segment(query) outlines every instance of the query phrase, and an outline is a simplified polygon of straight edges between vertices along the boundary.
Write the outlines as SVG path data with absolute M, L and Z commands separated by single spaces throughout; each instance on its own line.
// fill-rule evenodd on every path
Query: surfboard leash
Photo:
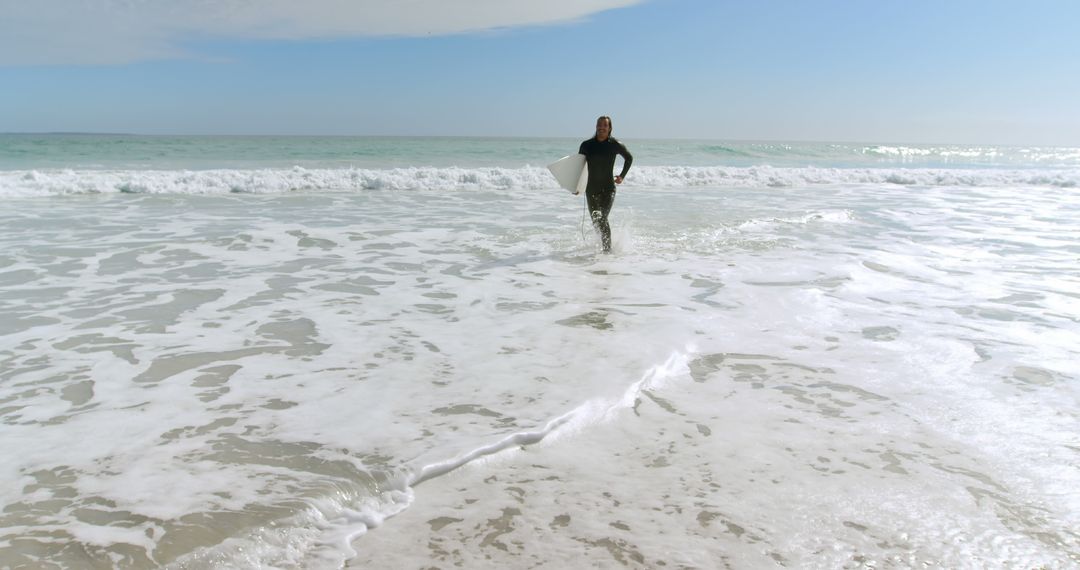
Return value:
M 587 244 L 587 239 L 585 235 L 584 228 L 584 221 L 588 214 L 588 209 L 587 198 L 583 202 L 583 214 L 581 224 L 581 233 L 583 242 Z

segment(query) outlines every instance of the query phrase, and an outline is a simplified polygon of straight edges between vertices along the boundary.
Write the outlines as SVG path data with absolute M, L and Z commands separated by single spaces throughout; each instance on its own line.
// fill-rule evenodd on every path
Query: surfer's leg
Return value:
M 587 193 L 588 206 L 594 226 L 600 234 L 603 252 L 611 252 L 611 234 L 608 219 L 608 215 L 613 204 L 614 196 L 614 192 Z
M 592 213 L 594 226 L 600 234 L 602 246 L 604 252 L 611 252 L 611 242 L 610 227 L 607 218 L 601 211 L 593 211 Z

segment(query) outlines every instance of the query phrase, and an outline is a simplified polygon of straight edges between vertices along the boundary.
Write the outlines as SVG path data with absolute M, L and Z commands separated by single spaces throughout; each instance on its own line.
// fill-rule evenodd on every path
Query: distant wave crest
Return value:
M 544 167 L 505 168 L 310 169 L 296 167 L 289 169 L 213 170 L 84 170 L 0 171 L 0 196 L 49 196 L 79 194 L 135 193 L 174 194 L 276 193 L 321 191 L 410 190 L 515 190 L 550 189 L 558 187 Z M 644 167 L 636 167 L 627 179 L 626 186 L 669 188 L 690 187 L 755 188 L 861 184 L 940 187 L 1031 186 L 1074 188 L 1080 186 L 1080 169 L 1001 170 L 997 169 L 875 169 L 745 167 Z

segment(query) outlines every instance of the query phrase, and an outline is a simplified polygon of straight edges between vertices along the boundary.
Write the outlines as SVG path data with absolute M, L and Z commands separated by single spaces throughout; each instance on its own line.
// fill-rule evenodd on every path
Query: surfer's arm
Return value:
M 633 161 L 633 157 L 626 147 L 622 143 L 618 143 L 618 153 L 623 159 L 623 166 L 621 172 L 618 176 L 618 178 L 623 179 L 627 174 Z

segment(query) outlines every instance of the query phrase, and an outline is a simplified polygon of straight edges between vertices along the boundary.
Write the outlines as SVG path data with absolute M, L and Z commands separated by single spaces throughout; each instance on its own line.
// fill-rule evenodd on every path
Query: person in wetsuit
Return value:
M 616 191 L 616 184 L 621 184 L 630 169 L 633 159 L 632 155 L 623 144 L 611 137 L 612 125 L 610 116 L 602 116 L 597 119 L 595 136 L 581 143 L 578 152 L 586 157 L 588 172 L 586 191 L 587 206 L 595 228 L 600 233 L 603 250 L 606 254 L 611 251 L 611 235 L 608 216 L 613 204 Z M 616 155 L 623 156 L 623 165 L 620 175 L 612 176 Z

